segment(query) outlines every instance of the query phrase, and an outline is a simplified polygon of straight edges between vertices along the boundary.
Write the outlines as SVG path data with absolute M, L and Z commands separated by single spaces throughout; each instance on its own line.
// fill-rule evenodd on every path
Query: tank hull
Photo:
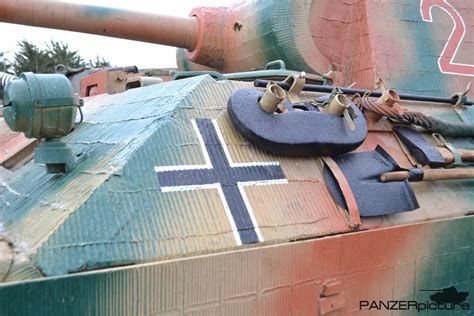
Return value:
M 430 293 L 419 290 L 429 287 L 444 287 L 450 283 L 461 289 L 470 291 L 474 289 L 467 273 L 472 268 L 471 251 L 473 244 L 472 227 L 474 220 L 472 216 L 327 237 L 323 238 L 175 260 L 99 271 L 0 286 L 0 313 L 8 315 L 65 315 L 99 314 L 103 315 L 158 314 L 253 315 L 377 315 L 390 312 L 381 307 L 379 301 L 388 302 L 393 306 L 392 312 L 407 314 L 419 314 L 415 307 L 408 308 L 393 302 L 415 301 L 424 304 L 430 301 Z M 470 294 L 464 302 L 473 308 L 474 300 Z M 421 315 L 432 313 L 424 305 L 420 305 Z M 454 310 L 461 314 L 467 312 L 458 305 Z M 377 308 L 372 302 L 377 301 Z

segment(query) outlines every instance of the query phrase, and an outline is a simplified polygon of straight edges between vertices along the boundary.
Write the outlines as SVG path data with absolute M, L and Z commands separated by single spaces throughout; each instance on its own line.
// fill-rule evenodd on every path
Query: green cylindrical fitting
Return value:
M 56 74 L 43 74 L 39 75 L 31 73 L 23 73 L 19 79 L 11 81 L 6 87 L 4 95 L 4 106 L 3 113 L 5 121 L 13 131 L 22 132 L 29 138 L 44 138 L 61 137 L 67 135 L 73 128 L 77 113 L 77 108 L 79 105 L 79 100 L 72 86 L 69 81 L 65 76 Z

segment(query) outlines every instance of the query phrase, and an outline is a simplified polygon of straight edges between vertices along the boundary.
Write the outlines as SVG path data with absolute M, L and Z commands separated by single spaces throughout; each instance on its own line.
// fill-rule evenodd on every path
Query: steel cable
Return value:
M 391 107 L 382 105 L 375 100 L 364 97 L 355 98 L 359 107 L 360 108 L 365 110 L 374 112 L 378 114 L 405 124 L 415 125 L 423 128 L 430 132 L 439 133 L 446 136 L 461 137 L 470 137 L 474 136 L 474 124 L 458 123 L 443 121 L 416 111 L 406 111 L 397 104 Z

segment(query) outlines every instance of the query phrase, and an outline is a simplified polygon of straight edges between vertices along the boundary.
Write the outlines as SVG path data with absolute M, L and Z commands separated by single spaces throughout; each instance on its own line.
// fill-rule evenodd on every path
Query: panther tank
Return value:
M 251 0 L 224 7 L 197 7 L 186 18 L 55 1 L 0 1 L 0 22 L 12 23 L 149 42 L 176 47 L 177 72 L 167 77 L 137 70 L 122 76 L 117 68 L 83 75 L 80 90 L 62 75 L 25 73 L 1 77 L 5 85 L 0 130 L 0 315 L 318 315 L 445 314 L 447 310 L 459 315 L 474 314 L 474 270 L 474 110 L 470 83 L 474 75 L 474 2 L 459 0 Z M 466 296 L 454 303 L 430 299 L 434 292 L 424 289 L 451 289 Z M 120 89 L 110 88 L 111 81 L 123 84 Z

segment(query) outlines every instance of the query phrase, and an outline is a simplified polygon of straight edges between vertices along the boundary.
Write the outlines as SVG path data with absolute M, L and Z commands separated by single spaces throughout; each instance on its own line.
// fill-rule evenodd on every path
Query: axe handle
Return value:
M 474 162 L 474 150 L 457 149 L 462 161 L 469 162 Z M 454 162 L 454 155 L 446 148 L 440 147 L 438 149 L 446 162 L 446 163 L 450 163 Z
M 423 170 L 423 181 L 445 180 L 464 179 L 470 179 L 474 178 L 474 168 L 460 168 L 458 169 L 431 169 Z M 397 171 L 391 172 L 384 173 L 380 175 L 380 182 L 398 181 L 402 181 L 406 179 L 409 179 L 410 173 L 409 171 Z

